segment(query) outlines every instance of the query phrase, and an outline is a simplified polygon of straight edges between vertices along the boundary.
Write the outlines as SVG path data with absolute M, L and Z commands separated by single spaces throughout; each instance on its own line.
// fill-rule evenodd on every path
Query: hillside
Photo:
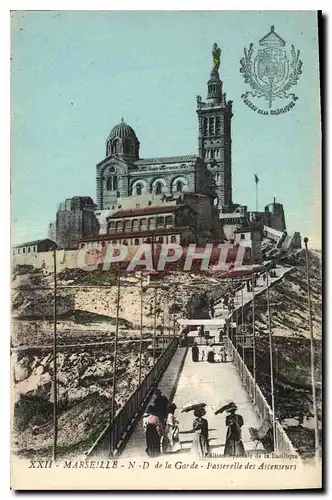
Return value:
M 302 250 L 290 263 L 294 265 L 294 269 L 286 275 L 284 279 L 272 287 L 270 294 L 271 312 L 271 322 L 273 338 L 273 351 L 275 402 L 276 416 L 285 428 L 294 445 L 303 456 L 312 456 L 314 437 L 310 353 L 309 315 L 307 296 L 307 286 L 304 254 Z M 321 263 L 318 254 L 310 254 L 310 274 L 313 328 L 315 341 L 315 366 L 316 388 L 320 424 L 321 428 L 322 396 L 321 362 L 322 352 L 322 336 Z M 268 401 L 271 402 L 267 306 L 266 293 L 255 300 L 256 330 L 256 369 L 257 381 Z M 250 306 L 245 313 L 246 321 L 251 325 L 252 318 Z M 252 359 L 248 352 L 246 359 L 247 366 L 252 370 Z
M 117 286 L 115 277 L 108 273 L 67 270 L 58 275 L 58 333 L 59 403 L 60 407 L 59 426 L 60 454 L 73 454 L 87 450 L 108 420 L 112 399 L 112 378 Z M 53 334 L 53 275 L 46 276 L 30 269 L 13 275 L 12 307 L 13 311 L 12 334 L 12 362 L 15 398 L 14 402 L 15 452 L 29 457 L 49 455 L 52 444 L 52 389 L 53 359 L 51 350 Z M 299 452 L 305 457 L 312 455 L 314 434 L 313 425 L 310 361 L 309 321 L 305 264 L 303 252 L 299 252 L 285 263 L 295 266 L 283 279 L 271 287 L 270 294 L 274 360 L 275 402 L 276 414 Z M 163 321 L 166 327 L 165 334 L 167 338 L 175 317 L 201 317 L 208 298 L 220 294 L 229 285 L 207 276 L 174 272 L 163 276 L 162 287 L 156 291 L 157 325 L 159 339 Z M 140 284 L 138 278 L 121 279 L 120 297 L 119 352 L 116 405 L 119 409 L 137 385 L 139 336 L 140 332 Z M 267 302 L 265 293 L 255 299 L 257 381 L 269 403 L 271 402 L 268 339 Z M 315 353 L 316 384 L 319 410 L 321 416 L 321 353 L 322 345 L 321 264 L 319 254 L 310 254 L 310 272 Z M 153 332 L 155 289 L 143 287 L 143 377 L 152 365 L 152 358 L 146 351 Z M 245 320 L 249 333 L 252 325 L 251 304 L 245 310 Z M 252 369 L 252 359 L 249 350 L 245 352 L 245 363 Z
M 113 360 L 117 286 L 115 277 L 108 273 L 95 272 L 90 273 L 80 270 L 66 270 L 58 275 L 58 301 L 57 334 L 59 352 L 57 357 L 59 393 L 59 455 L 83 453 L 89 448 L 108 421 L 112 402 Z M 52 352 L 53 330 L 53 275 L 48 276 L 29 268 L 14 272 L 12 286 L 12 367 L 14 391 L 14 427 L 13 452 L 31 458 L 50 455 L 52 448 L 53 357 Z M 116 409 L 120 408 L 136 388 L 138 383 L 140 320 L 140 286 L 137 278 L 121 279 L 120 300 L 119 345 L 116 386 Z M 164 320 L 166 344 L 173 327 L 173 314 L 177 317 L 187 315 L 187 305 L 193 303 L 193 298 L 202 291 L 220 287 L 212 278 L 174 273 L 165 277 L 163 283 L 169 289 L 158 289 L 156 297 L 158 337 L 162 336 L 160 330 Z M 142 377 L 152 367 L 153 359 L 146 349 L 150 343 L 153 330 L 154 290 L 143 288 L 143 338 Z

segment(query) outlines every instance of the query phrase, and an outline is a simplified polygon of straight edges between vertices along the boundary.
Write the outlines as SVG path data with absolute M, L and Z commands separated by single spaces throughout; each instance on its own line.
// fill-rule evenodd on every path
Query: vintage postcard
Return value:
M 270 490 L 322 488 L 322 283 L 321 238 L 321 130 L 319 41 L 320 14 L 313 11 L 61 11 L 11 11 L 11 200 L 12 324 L 10 350 L 12 395 L 11 404 L 11 487 L 15 490 Z

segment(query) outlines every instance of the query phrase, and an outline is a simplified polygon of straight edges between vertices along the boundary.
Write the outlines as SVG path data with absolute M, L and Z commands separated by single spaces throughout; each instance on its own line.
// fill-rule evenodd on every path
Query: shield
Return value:
M 259 83 L 264 86 L 273 84 L 273 86 L 280 86 L 284 82 L 288 75 L 288 61 L 284 50 L 273 48 L 266 48 L 259 51 L 254 62 L 254 69 L 255 75 Z

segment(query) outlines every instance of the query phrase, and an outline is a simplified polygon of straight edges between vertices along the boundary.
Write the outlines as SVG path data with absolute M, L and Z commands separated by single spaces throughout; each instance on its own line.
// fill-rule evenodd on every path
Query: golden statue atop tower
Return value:
M 220 66 L 220 60 L 221 50 L 218 46 L 217 43 L 214 43 L 212 49 L 213 68 L 213 70 L 214 70 L 218 71 Z

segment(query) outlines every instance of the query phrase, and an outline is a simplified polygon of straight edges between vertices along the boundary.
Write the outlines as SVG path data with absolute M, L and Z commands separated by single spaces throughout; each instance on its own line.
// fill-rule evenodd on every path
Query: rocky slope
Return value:
M 309 314 L 307 296 L 307 286 L 304 253 L 302 250 L 289 263 L 294 264 L 294 269 L 281 281 L 272 288 L 270 293 L 271 313 L 271 322 L 273 338 L 273 352 L 275 403 L 276 416 L 285 428 L 295 446 L 303 456 L 312 456 L 314 438 L 310 351 Z M 319 255 L 310 253 L 310 277 L 315 358 L 315 372 L 319 419 L 321 428 L 322 398 L 322 308 L 321 263 Z M 267 304 L 265 294 L 255 300 L 256 334 L 256 367 L 257 381 L 268 401 L 271 402 Z M 252 319 L 251 306 L 248 306 L 245 317 L 250 332 Z M 246 363 L 252 370 L 252 359 L 249 350 L 246 354 Z
M 59 455 L 75 454 L 87 451 L 108 421 L 112 402 L 113 358 L 117 287 L 115 277 L 107 273 L 87 273 L 81 270 L 66 270 L 58 275 L 58 311 L 57 332 L 59 351 L 57 356 L 59 413 L 58 426 Z M 13 452 L 30 457 L 50 456 L 52 449 L 53 429 L 52 425 L 53 405 L 53 357 L 52 353 L 53 325 L 53 277 L 31 269 L 20 269 L 13 273 L 12 307 L 13 311 L 12 333 L 13 409 L 14 415 Z M 121 281 L 119 347 L 116 383 L 116 407 L 120 408 L 137 386 L 139 356 L 140 288 L 138 280 L 128 278 Z M 212 278 L 175 273 L 165 277 L 162 284 L 167 285 L 168 289 L 157 289 L 157 327 L 161 326 L 164 320 L 167 327 L 173 322 L 173 316 L 186 316 L 188 302 L 194 304 L 196 295 L 217 285 Z M 152 366 L 152 358 L 146 351 L 152 334 L 154 305 L 154 289 L 143 288 L 143 319 L 144 317 L 142 375 L 146 374 Z M 108 342 L 101 346 L 96 342 Z
M 88 351 L 76 349 L 76 352 L 58 353 L 57 358 L 58 380 L 59 426 L 58 440 L 60 453 L 84 452 L 91 446 L 95 438 L 108 421 L 112 400 L 113 364 L 113 345 L 106 349 L 95 348 Z M 14 419 L 15 437 L 12 451 L 25 456 L 49 456 L 52 449 L 53 429 L 52 424 L 53 404 L 53 354 L 33 354 L 29 352 L 12 353 L 12 361 L 14 385 Z M 116 391 L 116 409 L 120 408 L 137 386 L 139 356 L 138 352 L 139 346 L 137 342 L 127 342 L 119 345 Z M 142 362 L 142 371 L 143 377 L 152 366 L 152 358 L 144 355 Z

